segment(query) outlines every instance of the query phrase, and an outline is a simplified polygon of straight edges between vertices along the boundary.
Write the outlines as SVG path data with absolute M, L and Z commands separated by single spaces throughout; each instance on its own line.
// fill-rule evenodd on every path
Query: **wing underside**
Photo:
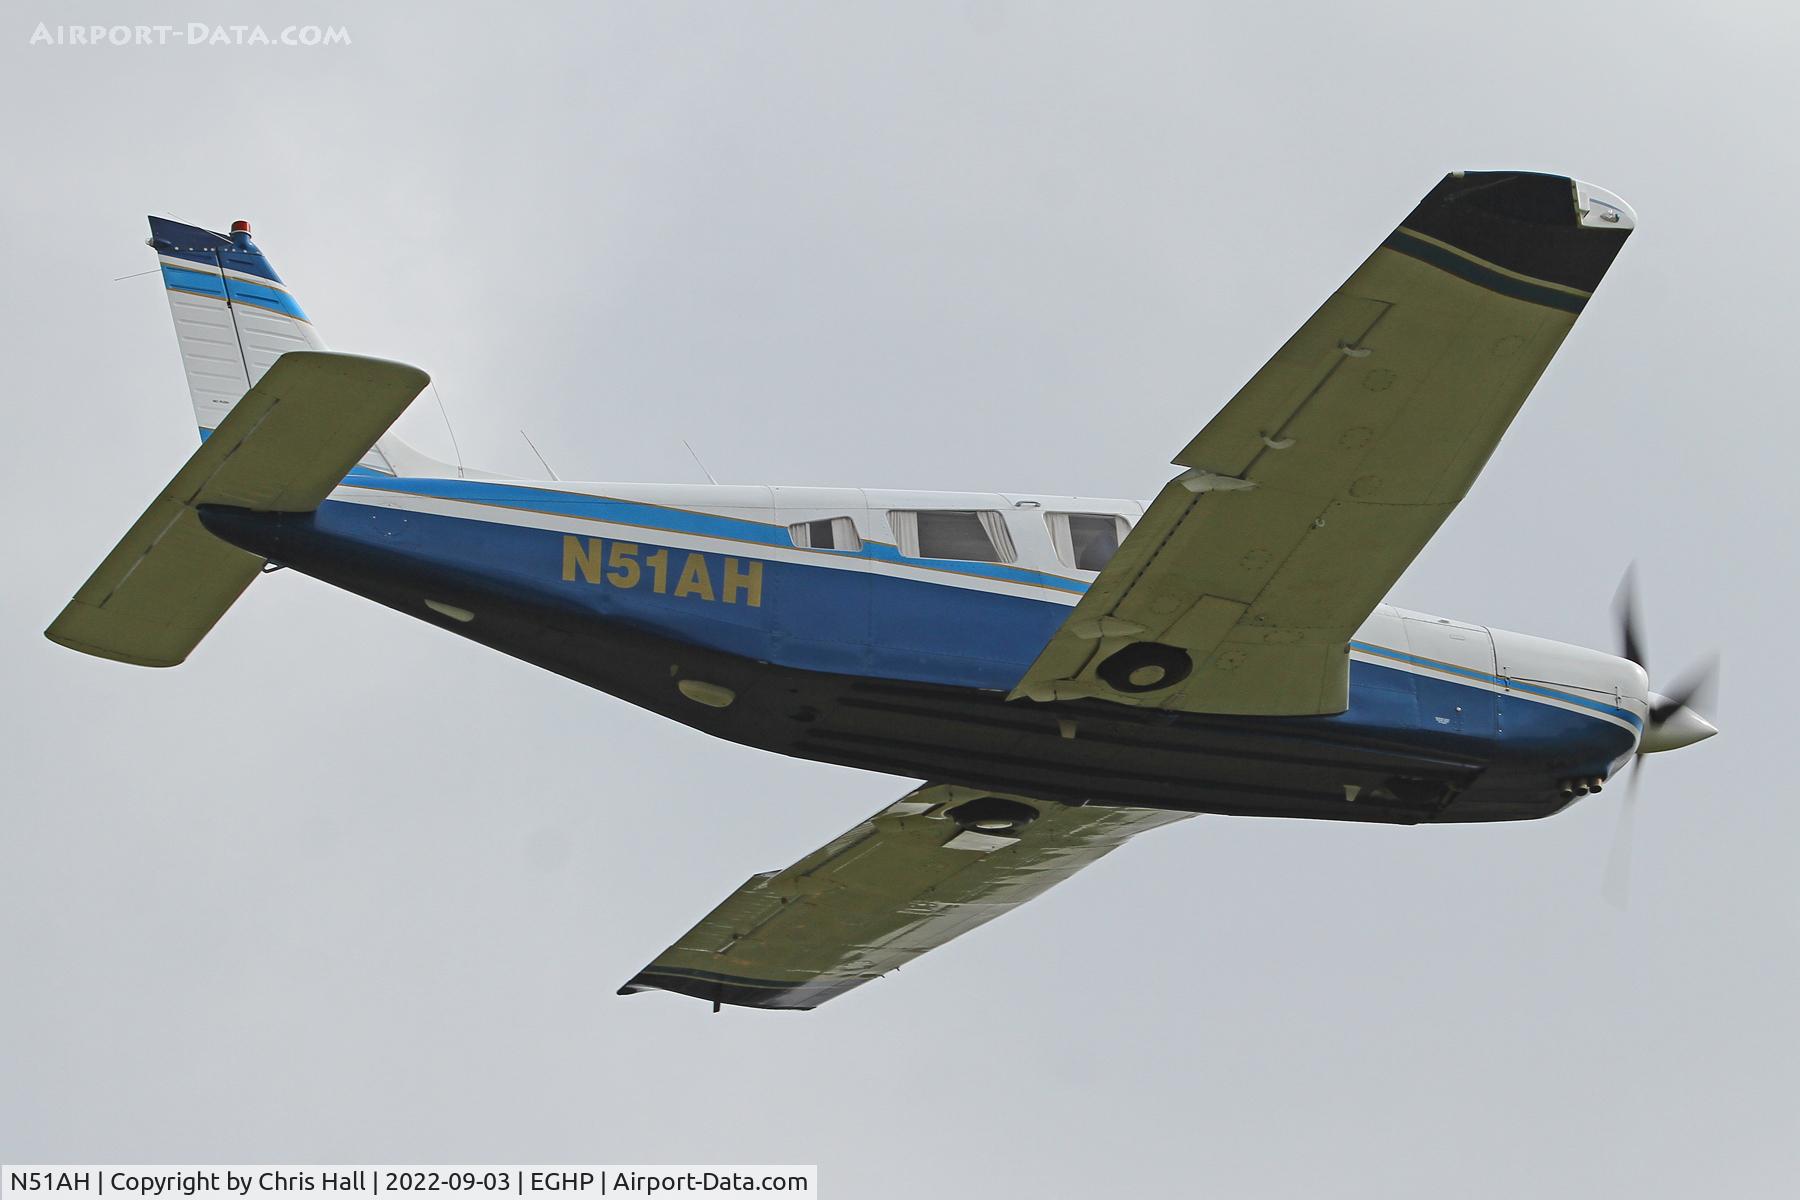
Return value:
M 1276 715 L 1332 714 L 1347 707 L 1348 641 L 1470 487 L 1635 223 L 1623 201 L 1565 177 L 1519 173 L 1460 173 L 1446 177 L 1173 461 L 1187 471 L 1168 484 L 1013 692 L 1039 700 L 1085 697 L 1192 712 Z
M 1191 815 L 1152 809 L 1072 805 L 948 786 L 927 786 L 917 790 L 786 869 L 754 876 L 621 989 L 621 995 L 659 988 L 724 1004 L 783 1009 L 809 1009 L 880 976 L 1025 902 L 1114 849 L 1133 835 Z

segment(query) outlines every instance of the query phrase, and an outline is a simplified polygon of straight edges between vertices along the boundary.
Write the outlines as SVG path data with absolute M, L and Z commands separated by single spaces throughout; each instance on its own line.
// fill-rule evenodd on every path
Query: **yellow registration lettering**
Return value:
M 641 570 L 636 558 L 639 548 L 637 544 L 614 541 L 611 545 L 608 560 L 607 580 L 615 587 L 628 589 L 636 586 L 641 577 Z
M 599 584 L 601 575 L 600 543 L 565 534 L 563 540 L 562 577 L 563 581 L 575 581 L 578 572 L 588 583 Z
M 652 581 L 652 590 L 657 594 L 664 594 L 667 590 L 667 578 L 669 559 L 669 550 L 659 549 L 645 557 L 645 564 L 649 569 Z
M 745 565 L 735 558 L 725 558 L 724 563 L 723 598 L 726 603 L 736 603 L 739 591 L 745 592 L 747 605 L 760 608 L 761 599 L 763 568 L 762 562 L 754 560 Z
M 677 597 L 694 595 L 708 601 L 714 600 L 715 596 L 713 587 L 704 557 L 698 553 L 689 553 L 674 592 Z

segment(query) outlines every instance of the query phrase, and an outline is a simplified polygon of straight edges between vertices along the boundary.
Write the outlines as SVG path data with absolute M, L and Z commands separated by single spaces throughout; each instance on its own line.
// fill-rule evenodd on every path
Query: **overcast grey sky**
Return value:
M 1792 771 L 1795 237 L 1796 15 L 1780 4 L 1042 5 L 1013 4 L 97 5 L 12 4 L 0 52 L 7 244 L 7 585 L 0 593 L 6 775 L 0 826 L 0 1160 L 817 1162 L 829 1196 L 1203 1194 L 1258 1197 L 1791 1196 L 1800 1169 L 1800 974 Z M 1148 836 L 1035 904 L 813 1014 L 724 1012 L 666 994 L 618 998 L 613 990 L 750 873 L 784 865 L 898 796 L 909 783 L 728 746 L 290 573 L 260 581 L 184 668 L 147 672 L 69 654 L 39 632 L 193 447 L 194 431 L 164 299 L 142 242 L 148 211 L 218 228 L 244 217 L 333 347 L 414 361 L 434 373 L 470 463 L 534 473 L 522 426 L 565 478 L 695 481 L 685 437 L 724 481 L 1153 495 L 1173 454 L 1449 168 L 1567 171 L 1623 194 L 1642 224 L 1471 496 L 1398 585 L 1396 603 L 1550 637 L 1610 647 L 1609 597 L 1628 560 L 1640 560 L 1657 680 L 1717 647 L 1726 659 L 1719 739 L 1649 763 L 1629 910 L 1600 897 L 1619 788 L 1538 824 L 1414 829 L 1204 817 Z M 345 24 L 353 44 L 339 48 L 33 48 L 35 24 L 119 20 Z M 421 402 L 400 427 L 425 450 L 451 456 L 441 417 Z

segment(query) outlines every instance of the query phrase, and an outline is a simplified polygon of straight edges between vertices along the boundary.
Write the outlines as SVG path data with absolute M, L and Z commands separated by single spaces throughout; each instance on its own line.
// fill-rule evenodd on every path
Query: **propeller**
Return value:
M 1628 767 L 1630 777 L 1619 810 L 1603 888 L 1607 899 L 1620 909 L 1626 908 L 1629 896 L 1630 867 L 1635 835 L 1636 806 L 1645 755 L 1687 746 L 1716 734 L 1717 730 L 1698 710 L 1711 707 L 1717 684 L 1718 660 L 1716 655 L 1691 668 L 1664 692 L 1650 691 L 1647 718 L 1637 751 Z M 1613 601 L 1622 656 L 1648 671 L 1635 568 L 1633 563 L 1626 571 Z

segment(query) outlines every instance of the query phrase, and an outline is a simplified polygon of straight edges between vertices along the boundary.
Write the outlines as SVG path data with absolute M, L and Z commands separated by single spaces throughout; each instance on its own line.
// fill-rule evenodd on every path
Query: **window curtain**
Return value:
M 852 551 L 861 549 L 861 540 L 852 517 L 839 517 L 831 519 L 834 549 Z
M 1063 513 L 1050 513 L 1046 516 L 1053 545 L 1058 558 L 1064 565 L 1072 568 L 1076 567 L 1076 558 L 1072 541 L 1069 514 Z
M 791 540 L 793 545 L 798 548 L 811 548 L 811 528 L 809 522 L 795 522 L 789 526 Z
M 902 557 L 919 558 L 919 548 L 917 518 L 916 512 L 906 511 L 889 511 L 888 516 L 897 551 Z
M 1013 562 L 1016 558 L 1016 552 L 1003 513 L 996 511 L 981 511 L 976 514 L 994 549 L 996 561 L 1003 562 Z

